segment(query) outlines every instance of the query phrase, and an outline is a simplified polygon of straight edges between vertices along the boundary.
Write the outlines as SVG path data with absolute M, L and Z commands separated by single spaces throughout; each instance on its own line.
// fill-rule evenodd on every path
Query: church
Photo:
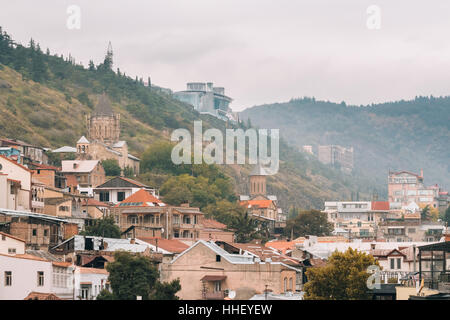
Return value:
M 116 159 L 122 171 L 128 167 L 132 169 L 135 175 L 139 175 L 139 165 L 140 159 L 128 153 L 128 149 L 127 142 L 119 140 L 120 136 L 120 114 L 115 114 L 112 109 L 111 104 L 105 93 L 100 98 L 92 114 L 86 116 L 87 132 L 87 138 L 83 135 L 78 141 L 76 147 L 76 160 L 99 160 Z

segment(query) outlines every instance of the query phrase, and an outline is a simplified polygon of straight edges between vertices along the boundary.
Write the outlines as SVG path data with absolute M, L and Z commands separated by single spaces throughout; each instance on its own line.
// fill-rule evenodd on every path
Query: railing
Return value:
M 206 300 L 223 300 L 225 297 L 225 293 L 222 291 L 217 291 L 215 292 L 206 292 L 205 295 L 204 294 Z

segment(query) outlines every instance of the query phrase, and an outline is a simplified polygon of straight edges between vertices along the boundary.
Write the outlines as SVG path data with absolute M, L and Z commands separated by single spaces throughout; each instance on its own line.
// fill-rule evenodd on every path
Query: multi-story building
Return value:
M 69 187 L 76 187 L 79 193 L 87 196 L 94 197 L 93 189 L 99 185 L 103 184 L 105 181 L 105 172 L 99 160 L 66 160 L 62 162 L 62 168 L 61 172 L 67 177 Z M 71 180 L 74 180 L 76 184 L 75 186 L 71 185 Z
M 353 238 L 375 238 L 377 234 L 377 227 L 380 221 L 382 221 L 390 217 L 389 208 L 389 203 L 384 201 L 327 201 L 323 212 L 327 213 L 328 221 L 334 225 L 335 231 L 342 235 Z M 342 232 L 337 231 L 342 230 Z
M 388 196 L 391 209 L 400 209 L 405 206 L 415 203 L 420 206 L 423 205 L 429 205 L 437 209 L 439 205 L 438 201 L 440 189 L 437 185 L 429 187 L 425 187 L 424 184 L 423 170 L 421 170 L 420 175 L 406 171 L 393 172 L 389 172 L 388 181 Z
M 142 189 L 144 189 L 155 197 L 159 199 L 158 190 L 145 185 L 138 181 L 123 177 L 114 177 L 106 182 L 94 188 L 94 198 L 97 200 L 115 205 L 121 202 L 133 194 Z
M 225 89 L 222 87 L 213 87 L 213 83 L 209 82 L 207 83 L 193 82 L 191 83 L 187 83 L 187 90 L 174 93 L 174 97 L 179 100 L 193 106 L 195 110 L 203 114 L 209 114 L 213 116 L 226 121 L 232 119 L 231 112 L 229 105 L 233 99 L 225 95 Z
M 0 208 L 15 210 L 31 210 L 32 204 L 32 172 L 26 167 L 0 154 Z
M 227 230 L 226 226 L 211 219 L 204 219 L 204 215 L 198 208 L 190 207 L 188 204 L 180 206 L 168 206 L 158 199 L 145 189 L 141 189 L 127 198 L 123 201 L 111 208 L 111 214 L 124 234 L 132 238 L 147 238 L 152 237 L 168 239 L 176 239 L 191 244 L 200 239 L 211 239 L 230 240 L 234 239 L 234 233 Z
M 248 299 L 257 292 L 263 292 L 269 288 L 273 294 L 279 294 L 289 291 L 294 293 L 297 289 L 297 281 L 302 279 L 302 265 L 298 260 L 281 255 L 267 248 L 263 253 L 262 249 L 260 254 L 253 252 L 247 248 L 237 247 L 232 244 L 219 245 L 213 242 L 199 240 L 169 263 L 163 263 L 160 269 L 162 282 L 169 282 L 176 279 L 180 279 L 181 289 L 177 294 L 181 299 L 225 299 L 233 290 L 236 294 L 235 299 Z M 237 296 L 243 292 L 248 292 L 248 297 Z
M 353 147 L 348 148 L 338 145 L 318 145 L 318 160 L 322 163 L 338 167 L 343 171 L 349 173 L 353 170 L 354 164 L 354 156 L 353 158 L 354 151 Z
M 48 164 L 48 157 L 45 153 L 43 147 L 34 146 L 22 141 L 9 139 L 0 139 L 0 147 L 9 147 L 17 149 L 20 153 L 20 157 L 17 159 L 20 164 L 27 164 L 31 162 L 34 162 L 42 164 Z

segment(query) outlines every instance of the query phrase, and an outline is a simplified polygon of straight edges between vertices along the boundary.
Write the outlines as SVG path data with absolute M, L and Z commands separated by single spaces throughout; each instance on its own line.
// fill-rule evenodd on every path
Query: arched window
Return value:
M 284 292 L 288 291 L 287 290 L 287 277 L 285 277 L 284 280 Z
M 293 280 L 292 276 L 289 280 L 289 287 L 290 291 L 293 291 Z

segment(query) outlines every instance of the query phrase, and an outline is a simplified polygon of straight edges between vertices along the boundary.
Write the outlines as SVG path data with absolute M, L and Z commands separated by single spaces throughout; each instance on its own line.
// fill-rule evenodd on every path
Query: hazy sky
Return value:
M 185 83 L 192 81 L 212 81 L 215 85 L 225 87 L 226 93 L 235 99 L 231 105 L 235 111 L 258 104 L 286 101 L 293 97 L 314 96 L 318 99 L 359 104 L 413 98 L 417 95 L 450 95 L 450 1 L 446 0 L 372 0 L 144 0 L 113 0 L 67 1 L 63 0 L 15 1 L 0 0 L 0 25 L 19 42 L 26 43 L 32 37 L 53 53 L 71 54 L 85 65 L 92 59 L 97 64 L 103 60 L 109 40 L 113 45 L 115 66 L 130 75 L 146 78 L 150 75 L 153 83 L 176 91 L 185 89 Z M 65 24 L 69 16 L 66 12 L 68 5 L 78 5 L 81 10 L 81 29 L 69 30 Z M 366 23 L 370 15 L 366 11 L 370 5 L 378 5 L 381 10 L 381 29 L 370 30 Z

